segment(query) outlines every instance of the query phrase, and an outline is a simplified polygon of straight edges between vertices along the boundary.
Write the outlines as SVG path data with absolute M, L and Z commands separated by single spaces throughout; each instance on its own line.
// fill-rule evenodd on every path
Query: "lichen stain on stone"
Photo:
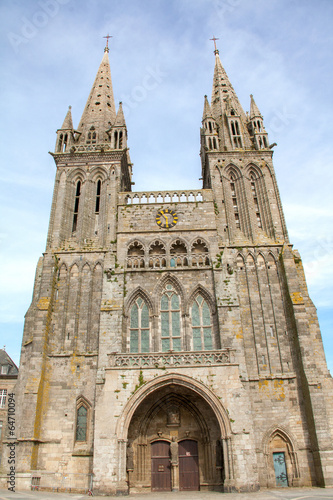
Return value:
M 48 309 L 50 302 L 50 297 L 41 297 L 38 302 L 37 307 L 40 310 L 48 310 Z
M 280 379 L 276 379 L 278 380 L 263 380 L 259 381 L 259 390 L 263 396 L 279 401 L 283 401 L 285 399 L 284 386 L 284 381 Z
M 304 300 L 302 294 L 299 292 L 294 292 L 290 294 L 291 299 L 293 304 L 299 304 L 304 303 Z

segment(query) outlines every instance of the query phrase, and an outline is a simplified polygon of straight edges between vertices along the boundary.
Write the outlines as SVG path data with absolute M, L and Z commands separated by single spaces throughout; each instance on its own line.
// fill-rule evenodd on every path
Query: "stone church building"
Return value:
M 54 157 L 56 174 L 46 251 L 38 262 L 32 302 L 26 316 L 18 383 L 17 486 L 35 486 L 64 488 L 64 478 L 72 477 L 72 489 L 82 490 L 93 487 L 95 492 L 115 494 L 137 491 L 191 490 L 250 491 L 263 487 L 333 486 L 333 410 L 332 379 L 327 369 L 315 307 L 309 297 L 300 256 L 289 241 L 272 160 L 273 153 L 260 111 L 251 95 L 250 112 L 245 113 L 216 52 L 211 102 L 205 96 L 201 130 L 202 189 L 132 192 L 132 166 L 128 151 L 127 130 L 121 103 L 116 111 L 113 93 L 107 46 L 78 127 L 74 129 L 70 108 L 57 135 Z

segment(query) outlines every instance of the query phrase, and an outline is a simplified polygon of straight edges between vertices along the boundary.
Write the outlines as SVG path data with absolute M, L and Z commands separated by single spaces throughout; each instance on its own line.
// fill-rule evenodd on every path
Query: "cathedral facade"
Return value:
M 57 168 L 46 250 L 38 262 L 32 303 L 26 316 L 17 393 L 18 407 L 18 485 L 27 486 L 31 478 L 40 486 L 61 488 L 65 477 L 73 477 L 73 490 L 92 488 L 99 493 L 119 494 L 134 491 L 203 490 L 252 491 L 262 487 L 333 486 L 333 435 L 332 380 L 327 369 L 315 307 L 308 295 L 301 258 L 290 244 L 272 161 L 273 154 L 261 113 L 251 95 L 250 112 L 245 114 L 216 51 L 211 102 L 205 97 L 201 131 L 202 189 L 186 190 L 132 192 L 132 166 L 127 145 L 127 129 L 121 104 L 115 108 L 107 47 L 77 130 L 73 126 L 70 108 L 58 133 L 53 158 Z

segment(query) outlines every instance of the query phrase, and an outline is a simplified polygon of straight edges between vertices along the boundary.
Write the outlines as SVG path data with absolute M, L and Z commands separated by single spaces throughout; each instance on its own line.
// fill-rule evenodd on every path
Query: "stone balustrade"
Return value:
M 116 368 L 159 368 L 178 367 L 195 366 L 204 366 L 221 365 L 234 363 L 234 350 L 227 348 L 226 349 L 206 351 L 194 351 L 147 353 L 112 353 L 108 355 L 110 366 Z
M 136 192 L 120 193 L 121 201 L 122 204 L 150 204 L 157 203 L 155 204 L 172 203 L 181 203 L 211 201 L 211 196 L 209 196 L 210 190 L 191 190 L 173 191 L 169 191 L 143 192 Z

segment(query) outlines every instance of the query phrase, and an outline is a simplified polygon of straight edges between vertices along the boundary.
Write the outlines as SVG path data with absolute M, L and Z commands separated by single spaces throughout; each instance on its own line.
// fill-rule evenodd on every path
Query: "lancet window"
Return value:
M 252 172 L 250 177 L 251 179 L 251 190 L 253 198 L 256 214 L 257 224 L 259 228 L 262 228 L 262 223 L 259 205 L 256 185 L 256 181 L 257 179 L 254 173 Z
M 78 219 L 79 207 L 80 198 L 81 192 L 81 181 L 78 181 L 76 185 L 75 199 L 74 204 L 73 222 L 72 229 L 72 233 L 76 232 Z
M 233 143 L 234 148 L 242 148 L 242 141 L 240 132 L 239 123 L 236 119 L 235 121 L 232 120 L 230 124 L 231 126 L 232 141 Z
M 235 174 L 231 174 L 230 179 L 230 185 L 232 200 L 234 214 L 236 226 L 238 228 L 240 228 L 240 224 L 239 211 L 236 189 L 235 182 L 236 184 L 236 179 L 234 175 Z
M 149 311 L 147 305 L 141 297 L 138 297 L 135 302 L 132 306 L 130 312 L 130 352 L 134 353 L 141 352 L 150 352 L 149 339 L 150 338 L 149 331 L 150 333 L 149 324 Z
M 162 351 L 166 352 L 170 350 L 177 351 L 181 351 L 181 336 L 180 299 L 178 295 L 171 284 L 167 284 L 161 299 L 161 343 Z
M 195 299 L 192 305 L 191 316 L 192 326 L 193 346 L 193 350 L 208 350 L 213 349 L 212 332 L 212 322 L 210 309 L 205 299 L 199 294 Z
M 58 146 L 57 148 L 57 152 L 65 152 L 67 147 L 68 141 L 68 134 L 62 134 L 62 132 L 59 136 Z
M 95 144 L 97 139 L 97 135 L 95 131 L 95 127 L 93 126 L 92 126 L 89 131 L 87 135 L 87 138 L 86 143 L 88 144 L 93 143 L 91 144 Z
M 99 214 L 100 210 L 100 206 L 101 188 L 101 180 L 99 180 L 97 181 L 96 192 L 95 209 L 95 214 Z
M 87 418 L 88 412 L 87 408 L 83 405 L 82 405 L 77 409 L 76 428 L 76 441 L 87 441 Z

